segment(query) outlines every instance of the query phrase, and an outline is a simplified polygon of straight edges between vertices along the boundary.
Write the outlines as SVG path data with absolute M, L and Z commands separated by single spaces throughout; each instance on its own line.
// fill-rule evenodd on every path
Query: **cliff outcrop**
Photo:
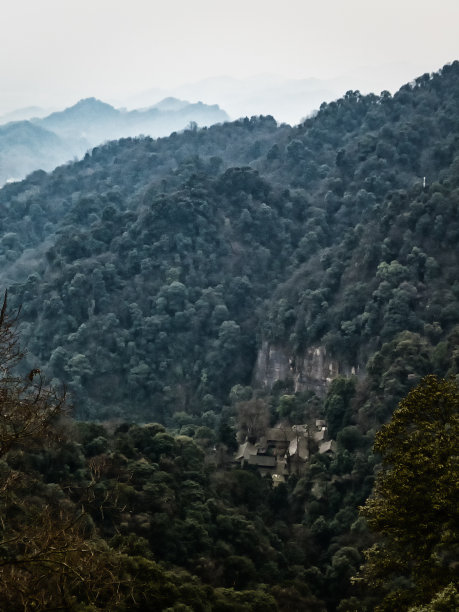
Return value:
M 258 353 L 254 374 L 254 384 L 270 389 L 276 381 L 292 379 L 295 391 L 311 390 L 320 395 L 325 394 L 332 380 L 338 376 L 348 376 L 361 374 L 358 366 L 351 366 L 341 363 L 328 354 L 324 346 L 309 347 L 302 356 L 295 356 L 291 354 L 283 347 L 271 345 L 264 341 Z

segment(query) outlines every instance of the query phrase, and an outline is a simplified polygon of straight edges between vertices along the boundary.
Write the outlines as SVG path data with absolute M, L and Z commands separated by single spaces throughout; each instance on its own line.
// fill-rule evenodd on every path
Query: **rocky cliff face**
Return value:
M 277 380 L 293 379 L 294 391 L 312 390 L 320 395 L 324 395 L 332 380 L 340 375 L 349 376 L 360 373 L 358 368 L 345 365 L 340 363 L 327 354 L 324 346 L 310 347 L 302 357 L 289 355 L 286 349 L 264 342 L 258 354 L 254 374 L 254 381 L 256 385 L 270 388 Z

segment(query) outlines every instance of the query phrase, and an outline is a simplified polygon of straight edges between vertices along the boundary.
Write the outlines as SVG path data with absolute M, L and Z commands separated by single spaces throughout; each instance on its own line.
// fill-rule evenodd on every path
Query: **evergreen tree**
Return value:
M 457 584 L 459 517 L 459 474 L 458 451 L 459 429 L 459 389 L 455 382 L 429 375 L 401 401 L 390 422 L 376 435 L 375 450 L 381 454 L 383 462 L 373 493 L 361 511 L 378 535 L 378 542 L 366 552 L 366 563 L 363 575 L 368 585 L 382 589 L 384 597 L 377 610 L 384 611 L 406 611 L 411 605 L 428 603 L 451 582 Z

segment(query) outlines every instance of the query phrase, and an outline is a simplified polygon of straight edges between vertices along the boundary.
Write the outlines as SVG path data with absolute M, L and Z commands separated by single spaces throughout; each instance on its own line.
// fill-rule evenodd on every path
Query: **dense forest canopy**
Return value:
M 220 428 L 219 435 L 209 427 L 188 425 L 187 435 L 172 435 L 161 424 L 112 426 L 68 420 L 64 396 L 44 385 L 39 369 L 31 370 L 26 377 L 14 375 L 14 366 L 23 356 L 18 344 L 14 318 L 9 317 L 5 300 L 0 319 L 0 473 L 0 604 L 4 610 L 175 610 L 260 612 L 268 610 L 429 611 L 455 609 L 459 597 L 456 572 L 458 512 L 457 497 L 457 450 L 459 393 L 458 384 L 428 376 L 402 401 L 392 420 L 377 436 L 375 450 L 383 453 L 384 470 L 379 473 L 374 491 L 364 509 L 371 525 L 381 532 L 382 540 L 375 546 L 356 507 L 370 492 L 376 460 L 360 427 L 347 426 L 338 433 L 338 451 L 332 456 L 314 452 L 303 470 L 279 485 L 250 468 L 229 467 L 230 438 Z M 326 402 L 350 393 L 338 378 Z M 282 395 L 280 407 L 290 398 L 304 405 L 306 397 Z M 367 559 L 363 575 L 358 574 L 365 546 Z M 420 547 L 419 528 L 425 537 Z
M 39 172 L 0 191 L 2 283 L 10 286 L 16 305 L 23 304 L 23 335 L 31 356 L 45 366 L 50 376 L 65 381 L 76 399 L 80 416 L 95 418 L 136 413 L 136 419 L 164 421 L 178 409 L 199 414 L 204 396 L 220 407 L 234 384 L 250 384 L 256 357 L 263 339 L 280 346 L 293 358 L 313 346 L 324 346 L 341 365 L 364 367 L 373 353 L 406 329 L 432 342 L 444 341 L 458 320 L 455 246 L 457 239 L 458 63 L 453 63 L 434 75 L 424 75 L 392 96 L 385 92 L 379 96 L 348 92 L 344 98 L 323 107 L 299 127 L 278 126 L 272 118 L 253 118 L 200 130 L 193 129 L 162 139 L 125 139 L 95 149 L 80 162 L 59 168 L 49 175 Z
M 271 117 L 254 117 L 203 129 L 192 128 L 163 139 L 128 138 L 95 148 L 82 160 L 47 173 L 39 171 L 0 190 L 0 282 L 8 288 L 11 313 L 21 307 L 18 332 L 27 350 L 17 377 L 39 369 L 58 389 L 63 382 L 79 422 L 59 422 L 59 439 L 41 436 L 30 450 L 18 441 L 0 457 L 7 482 L 15 483 L 2 499 L 2 512 L 16 517 L 4 539 L 13 542 L 2 558 L 20 554 L 20 521 L 32 530 L 27 542 L 34 542 L 34 520 L 22 501 L 27 489 L 35 493 L 32 509 L 44 505 L 62 521 L 62 559 L 81 574 L 81 559 L 92 559 L 80 584 L 63 571 L 50 593 L 42 590 L 36 605 L 75 605 L 74 609 L 271 610 L 434 610 L 458 599 L 452 569 L 457 561 L 457 508 L 450 498 L 436 510 L 448 513 L 442 546 L 429 551 L 429 562 L 443 564 L 448 582 L 405 559 L 385 575 L 371 575 L 372 552 L 367 552 L 368 573 L 360 572 L 365 550 L 397 551 L 376 511 L 391 473 L 387 463 L 364 513 L 383 539 L 376 543 L 359 508 L 369 497 L 387 448 L 375 434 L 391 417 L 399 401 L 427 375 L 458 377 L 459 299 L 457 240 L 459 236 L 459 61 L 421 77 L 395 94 L 367 95 L 352 90 L 295 127 L 280 125 Z M 260 443 L 270 427 L 303 427 L 306 432 L 322 422 L 330 438 L 326 450 L 311 438 L 305 461 L 278 483 L 257 466 L 234 464 L 239 442 Z M 14 564 L 5 564 L 4 601 L 18 601 Z M 95 580 L 100 562 L 106 565 L 116 587 L 107 590 Z M 280 360 L 276 376 L 259 370 L 270 358 Z M 28 584 L 27 599 L 45 574 L 39 569 Z M 450 482 L 457 457 L 450 450 L 451 470 L 438 476 Z M 74 541 L 82 556 L 65 558 Z M 433 426 L 436 442 L 445 432 Z M 412 406 L 411 394 L 400 408 Z M 50 559 L 38 567 L 54 568 Z

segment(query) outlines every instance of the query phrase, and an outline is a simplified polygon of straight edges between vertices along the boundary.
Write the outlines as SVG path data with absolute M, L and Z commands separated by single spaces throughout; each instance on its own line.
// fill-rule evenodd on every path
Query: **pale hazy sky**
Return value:
M 292 78 L 331 78 L 365 66 L 377 66 L 398 62 L 412 66 L 416 74 L 436 70 L 446 63 L 459 58 L 459 0 L 281 0 L 138 0 L 0 0 L 0 113 L 16 108 L 35 104 L 54 107 L 72 103 L 83 97 L 94 96 L 106 100 L 120 99 L 156 87 L 168 87 L 219 75 L 245 77 L 262 73 L 273 73 Z

